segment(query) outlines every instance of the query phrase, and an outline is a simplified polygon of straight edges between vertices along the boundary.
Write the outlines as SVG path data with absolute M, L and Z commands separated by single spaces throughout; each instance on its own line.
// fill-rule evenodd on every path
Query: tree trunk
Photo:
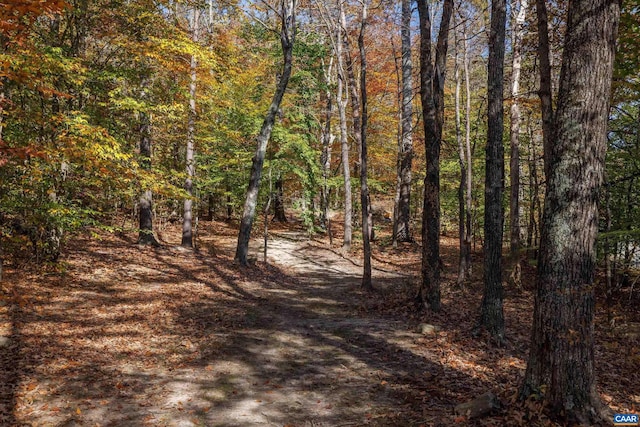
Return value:
M 283 179 L 281 175 L 279 175 L 274 184 L 275 188 L 274 209 L 274 219 L 279 222 L 283 223 L 287 223 L 287 220 L 284 208 L 284 193 L 283 188 L 284 184 Z
M 326 88 L 324 93 L 326 105 L 325 110 L 325 121 L 322 133 L 322 140 L 323 148 L 321 156 L 322 176 L 323 179 L 321 197 L 321 222 L 330 235 L 328 212 L 329 206 L 329 196 L 328 179 L 330 174 L 331 158 L 331 151 L 334 137 L 331 131 L 331 120 L 333 109 L 332 98 L 330 89 L 331 87 L 331 79 L 333 64 L 333 57 L 331 57 L 328 68 L 324 69 L 324 61 L 323 64 L 323 71 Z
M 412 130 L 413 110 L 412 106 L 413 96 L 412 62 L 411 55 L 411 0 L 402 0 L 401 41 L 402 63 L 401 62 L 402 77 L 401 140 L 399 158 L 399 194 L 397 214 L 394 236 L 394 242 L 407 242 L 412 241 L 410 225 L 410 205 L 413 150 L 413 134 Z
M 492 0 L 491 7 L 491 27 L 489 41 L 488 82 L 488 129 L 486 152 L 485 198 L 485 234 L 484 257 L 484 292 L 481 307 L 480 326 L 485 328 L 500 344 L 504 341 L 503 289 L 502 284 L 502 246 L 504 211 L 502 203 L 502 197 L 504 182 L 503 118 L 504 113 L 503 100 L 503 86 L 506 20 L 506 0 Z
M 343 48 L 343 32 L 342 22 L 337 29 L 336 55 L 338 60 L 337 99 L 340 127 L 341 152 L 344 182 L 344 221 L 343 250 L 346 252 L 350 250 L 352 241 L 352 203 L 351 180 L 349 158 L 349 147 L 347 135 L 346 102 L 344 94 L 344 87 L 346 74 L 344 65 Z M 338 4 L 341 20 L 344 15 L 343 2 L 338 0 Z
M 354 172 L 357 176 L 359 172 L 361 153 L 362 137 L 361 128 L 362 130 L 361 121 L 360 100 L 355 73 L 354 61 L 351 55 L 351 47 L 347 32 L 347 25 L 344 6 L 340 6 L 340 23 L 343 32 L 342 41 L 344 45 L 344 49 L 346 64 L 346 76 L 348 79 L 348 86 L 350 93 L 350 100 L 352 111 L 352 121 L 353 135 L 358 151 L 358 157 L 356 161 Z
M 520 0 L 520 5 L 516 18 L 512 38 L 512 70 L 511 93 L 512 102 L 510 112 L 510 249 L 512 260 L 517 263 L 517 257 L 519 250 L 521 237 L 520 214 L 520 181 L 519 142 L 521 117 L 519 99 L 519 88 L 522 57 L 522 41 L 525 31 L 525 24 L 526 12 L 528 5 L 528 0 Z
M 261 130 L 257 138 L 257 146 L 256 153 L 253 158 L 251 173 L 242 217 L 241 221 L 235 258 L 241 265 L 247 265 L 247 260 L 251 230 L 255 213 L 262 172 L 267 146 L 279 107 L 287 87 L 292 68 L 292 60 L 296 26 L 296 0 L 281 0 L 281 23 L 280 40 L 283 53 L 283 67 L 273 98 L 262 125 Z
M 537 25 L 538 29 L 538 51 L 539 61 L 540 83 L 539 95 L 541 102 L 541 106 L 543 137 L 543 152 L 545 180 L 547 183 L 549 179 L 549 170 L 552 132 L 553 124 L 552 90 L 550 48 L 547 9 L 545 0 L 536 0 Z
M 462 84 L 460 72 L 459 46 L 458 33 L 456 29 L 454 46 L 455 48 L 455 72 L 454 70 L 456 84 L 455 99 L 456 140 L 458 143 L 458 160 L 460 164 L 460 184 L 458 187 L 458 237 L 460 248 L 460 256 L 458 262 L 458 285 L 461 285 L 467 279 L 467 275 L 469 258 L 469 248 L 466 244 L 466 234 L 465 213 L 466 209 L 465 196 L 465 191 L 467 187 L 467 169 L 466 154 L 462 138 L 462 120 L 460 116 L 460 93 Z M 454 21 L 454 27 L 458 26 Z
M 197 115 L 196 106 L 197 61 L 196 55 L 191 55 L 190 68 L 189 101 L 189 113 L 187 129 L 186 170 L 187 177 L 185 183 L 185 189 L 189 196 L 184 201 L 184 209 L 181 246 L 193 248 L 193 236 L 192 223 L 193 215 L 192 211 L 193 199 L 193 178 L 195 174 L 194 146 L 195 144 L 195 123 Z M 198 42 L 198 29 L 199 9 L 193 8 L 192 35 L 192 39 L 194 43 Z
M 152 208 L 152 192 L 148 189 L 143 189 L 142 193 L 139 200 L 139 231 L 138 244 L 149 245 L 159 245 L 153 233 Z M 142 169 L 149 171 L 151 168 L 151 136 L 149 115 L 145 112 L 140 112 L 140 165 Z M 142 84 L 142 98 L 146 98 L 146 90 L 149 83 L 148 78 L 144 78 Z
M 471 96 L 469 70 L 469 62 L 467 54 L 467 45 L 466 41 L 467 37 L 466 25 L 466 21 L 462 24 L 463 48 L 463 59 L 465 86 L 465 145 L 467 166 L 466 167 L 466 192 L 465 196 L 466 202 L 466 221 L 464 245 L 464 251 L 460 254 L 464 259 L 465 272 L 466 278 L 470 278 L 472 273 L 471 252 L 472 238 L 473 234 L 472 229 L 472 182 L 473 162 L 471 144 L 471 123 L 470 119 L 471 109 Z
M 536 219 L 536 209 L 538 205 L 539 195 L 539 186 L 537 168 L 535 136 L 531 123 L 531 118 L 529 115 L 527 125 L 529 133 L 529 151 L 528 155 L 529 183 L 529 193 L 530 199 L 529 214 L 529 218 L 527 230 L 527 247 L 530 248 L 537 246 L 538 223 Z
M 603 174 L 607 142 L 606 136 L 613 62 L 620 7 L 619 2 L 608 0 L 575 0 L 569 6 L 556 115 L 553 128 L 553 143 L 549 165 L 549 176 L 543 218 L 530 353 L 522 389 L 522 397 L 540 393 L 553 418 L 589 425 L 610 421 L 603 411 L 603 405 L 597 393 L 594 371 L 594 281 L 596 261 L 595 245 L 598 228 L 598 203 Z
M 449 24 L 453 8 L 453 0 L 445 0 L 443 10 L 436 49 L 435 67 L 431 59 L 431 17 L 427 0 L 417 0 L 420 23 L 420 72 L 421 96 L 425 137 L 425 150 L 427 167 L 424 183 L 424 199 L 422 221 L 422 279 L 418 297 L 423 305 L 437 312 L 441 309 L 440 292 L 440 269 L 439 248 L 440 226 L 440 173 L 439 162 L 443 123 L 444 119 L 444 83 L 446 67 L 446 54 L 448 46 L 448 36 Z
M 367 179 L 367 130 L 368 118 L 367 114 L 366 65 L 366 56 L 365 51 L 364 38 L 367 21 L 367 8 L 366 1 L 363 1 L 362 6 L 361 26 L 358 41 L 361 65 L 361 100 L 362 104 L 361 129 L 360 171 L 361 193 L 362 217 L 363 250 L 364 262 L 362 283 L 361 286 L 365 289 L 369 291 L 373 290 L 371 271 L 371 249 L 372 227 L 372 216 L 370 206 L 370 198 Z

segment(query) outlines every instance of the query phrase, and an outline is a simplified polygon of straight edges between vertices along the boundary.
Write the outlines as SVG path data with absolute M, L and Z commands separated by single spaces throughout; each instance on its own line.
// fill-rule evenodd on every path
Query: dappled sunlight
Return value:
M 405 266 L 416 265 L 416 253 L 385 257 L 387 263 L 374 270 L 375 294 L 360 291 L 360 266 L 318 241 L 273 236 L 269 247 L 270 261 L 243 268 L 232 262 L 229 238 L 206 234 L 206 241 L 218 248 L 216 255 L 180 250 L 170 245 L 145 249 L 117 236 L 104 235 L 100 242 L 80 238 L 71 245 L 64 273 L 41 276 L 8 272 L 13 284 L 12 309 L 0 305 L 2 336 L 9 337 L 9 345 L 0 344 L 4 382 L 2 419 L 5 424 L 73 425 L 226 426 L 271 424 L 276 425 L 399 425 L 453 423 L 452 407 L 490 389 L 508 400 L 524 371 L 531 296 L 521 291 L 508 290 L 505 312 L 510 333 L 506 348 L 495 348 L 483 337 L 472 337 L 479 285 L 473 282 L 466 289 L 452 286 L 451 266 L 444 266 L 443 314 L 415 314 L 411 304 L 416 271 Z M 415 331 L 416 324 L 426 321 L 441 326 L 435 335 L 424 335 Z M 605 394 L 619 408 L 621 392 Z M 486 419 L 499 426 L 501 417 Z M 623 399 L 634 399 L 630 392 Z

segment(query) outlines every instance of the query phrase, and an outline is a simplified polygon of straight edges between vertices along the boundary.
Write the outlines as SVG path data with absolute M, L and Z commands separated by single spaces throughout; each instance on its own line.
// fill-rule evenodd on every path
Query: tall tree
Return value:
M 139 201 L 139 232 L 138 243 L 145 245 L 157 245 L 158 243 L 153 233 L 153 211 L 152 209 L 153 195 L 151 190 L 147 188 L 143 189 Z M 151 171 L 151 161 L 152 147 L 150 117 L 148 111 L 140 111 L 139 115 L 140 121 L 140 125 L 139 129 L 140 135 L 140 164 L 143 170 Z M 147 98 L 147 94 L 150 84 L 149 79 L 146 75 L 142 80 L 141 85 L 141 98 L 144 102 Z
M 254 219 L 260 184 L 267 146 L 279 107 L 287 87 L 292 69 L 293 50 L 296 32 L 296 0 L 280 0 L 280 10 L 278 15 L 280 22 L 280 41 L 283 54 L 283 67 L 279 76 L 273 98 L 262 125 L 257 140 L 257 147 L 253 160 L 243 213 L 241 221 L 235 258 L 241 265 L 246 265 L 248 253 L 251 230 Z
M 361 139 L 360 162 L 361 199 L 362 215 L 363 253 L 364 257 L 362 287 L 367 290 L 373 290 L 371 272 L 371 251 L 372 217 L 367 175 L 368 170 L 367 163 L 367 127 L 368 123 L 367 102 L 367 91 L 366 87 L 367 79 L 367 65 L 364 39 L 367 22 L 367 7 L 366 0 L 362 0 L 361 24 L 358 42 L 361 65 L 360 81 L 362 114 L 361 119 Z
M 472 269 L 471 255 L 472 235 L 472 191 L 473 163 L 471 143 L 471 122 L 470 118 L 471 110 L 471 100 L 470 77 L 468 53 L 467 40 L 467 19 L 462 16 L 462 45 L 463 53 L 462 58 L 464 71 L 465 93 L 465 143 L 466 177 L 464 180 L 466 186 L 465 191 L 465 228 L 464 239 L 460 253 L 460 273 L 463 279 L 471 277 Z
M 506 0 L 491 0 L 491 24 L 489 40 L 488 81 L 488 128 L 486 152 L 485 199 L 485 214 L 484 221 L 485 233 L 484 256 L 484 292 L 481 306 L 480 323 L 493 337 L 501 343 L 504 339 L 503 290 L 502 283 L 502 245 L 504 210 L 502 203 L 504 180 L 503 113 L 503 85 L 506 21 Z
M 337 35 L 336 38 L 337 74 L 337 102 L 339 117 L 341 153 L 344 183 L 344 218 L 343 251 L 350 251 L 352 240 L 352 217 L 353 213 L 352 202 L 351 179 L 349 157 L 349 148 L 347 130 L 346 108 L 347 100 L 345 96 L 346 72 L 344 61 L 344 44 L 343 39 L 346 33 L 343 23 L 342 17 L 344 16 L 344 0 L 337 0 L 340 17 L 340 24 L 336 26 Z
M 564 418 L 570 423 L 593 425 L 605 420 L 602 403 L 597 393 L 594 371 L 594 280 L 596 261 L 595 243 L 598 230 L 598 198 L 602 182 L 607 140 L 606 136 L 613 62 L 621 2 L 614 0 L 576 0 L 569 3 L 567 23 L 557 104 L 553 126 L 553 143 L 550 154 L 549 175 L 543 216 L 530 353 L 521 394 L 524 398 L 534 393 L 541 396 L 555 418 Z
M 541 107 L 543 138 L 543 148 L 544 170 L 545 178 L 548 182 L 549 174 L 549 170 L 553 121 L 552 87 L 551 72 L 551 60 L 547 8 L 545 0 L 536 0 L 537 27 L 538 33 L 538 53 L 540 80 L 539 95 L 541 102 Z
M 331 91 L 332 82 L 331 80 L 333 64 L 333 56 L 331 56 L 328 66 L 324 66 L 324 61 L 322 61 L 322 70 L 324 79 L 325 89 L 322 94 L 326 103 L 324 114 L 324 125 L 322 129 L 322 146 L 323 148 L 321 156 L 322 175 L 321 204 L 321 223 L 326 229 L 332 241 L 330 222 L 328 215 L 329 203 L 329 188 L 328 181 L 330 173 L 331 159 L 331 148 L 335 137 L 332 133 L 331 122 L 333 107 Z
M 185 181 L 185 189 L 189 195 L 184 202 L 184 209 L 182 233 L 182 246 L 189 247 L 193 247 L 193 229 L 192 225 L 193 217 L 192 209 L 193 201 L 193 180 L 195 173 L 195 160 L 194 156 L 195 136 L 195 124 L 197 115 L 196 106 L 197 63 L 197 57 L 192 52 L 190 60 L 189 104 L 187 131 L 186 162 L 186 171 L 187 177 Z M 192 40 L 194 43 L 198 43 L 199 17 L 200 12 L 198 8 L 194 7 L 191 20 Z
M 520 155 L 520 131 L 521 117 L 519 96 L 520 74 L 522 59 L 522 42 L 525 31 L 525 23 L 526 13 L 528 6 L 528 0 L 520 0 L 519 8 L 515 16 L 512 34 L 512 65 L 511 88 L 511 98 L 512 102 L 510 110 L 510 249 L 511 255 L 514 260 L 518 253 L 521 238 L 520 213 L 520 163 L 519 159 Z
M 412 241 L 410 226 L 410 206 L 412 171 L 413 147 L 413 134 L 412 130 L 413 110 L 412 104 L 413 100 L 413 84 L 411 50 L 411 0 L 402 0 L 401 35 L 401 82 L 402 86 L 401 95 L 401 138 L 399 154 L 399 164 L 398 173 L 399 193 L 397 215 L 393 218 L 396 223 L 394 229 L 394 241 L 399 242 Z
M 431 17 L 427 0 L 417 0 L 420 26 L 420 88 L 425 138 L 425 151 L 427 167 L 424 183 L 424 193 L 422 235 L 422 279 L 418 296 L 420 303 L 434 311 L 439 311 L 441 307 L 440 288 L 440 259 L 439 255 L 440 233 L 440 152 L 442 138 L 442 130 L 444 119 L 444 85 L 446 70 L 446 57 L 448 45 L 448 31 L 453 8 L 453 0 L 444 0 L 443 9 L 436 48 L 435 65 L 432 61 L 431 47 Z

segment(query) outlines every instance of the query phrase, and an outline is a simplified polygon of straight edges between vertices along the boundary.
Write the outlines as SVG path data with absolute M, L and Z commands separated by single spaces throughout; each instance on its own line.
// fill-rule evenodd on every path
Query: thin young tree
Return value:
M 367 102 L 367 91 L 366 87 L 367 79 L 367 65 L 364 39 L 368 16 L 366 0 L 362 0 L 361 23 L 358 42 L 361 66 L 360 80 L 361 92 L 361 135 L 360 168 L 362 218 L 363 249 L 364 255 L 362 287 L 367 290 L 373 290 L 371 271 L 371 248 L 372 218 L 370 198 L 368 186 L 367 174 L 368 170 L 367 163 L 368 159 L 367 147 L 367 127 L 368 123 Z
M 538 33 L 538 55 L 540 80 L 539 95 L 541 102 L 541 107 L 543 138 L 543 149 L 544 169 L 545 179 L 548 180 L 549 171 L 553 117 L 551 66 L 550 43 L 549 39 L 548 18 L 547 8 L 545 0 L 536 0 L 537 27 Z
M 506 0 L 491 0 L 491 17 L 489 41 L 488 80 L 488 123 L 486 153 L 485 192 L 485 213 L 484 220 L 485 233 L 484 256 L 484 292 L 482 301 L 479 326 L 485 328 L 495 340 L 502 344 L 504 340 L 504 323 L 502 273 L 502 246 L 504 211 L 502 200 L 504 184 L 504 160 L 503 129 L 504 112 L 503 99 L 503 88 L 506 22 Z
M 458 190 L 459 222 L 459 258 L 457 283 L 460 285 L 467 279 L 468 265 L 470 262 L 470 245 L 467 247 L 466 240 L 468 231 L 465 217 L 468 215 L 465 196 L 465 192 L 467 188 L 467 166 L 466 151 L 462 136 L 461 99 L 462 74 L 460 69 L 462 65 L 460 52 L 462 43 L 458 28 L 462 26 L 455 21 L 455 14 L 454 16 L 455 39 L 454 46 L 455 50 L 454 55 L 454 68 L 455 90 L 454 98 L 455 120 L 455 131 L 458 148 L 458 157 L 460 169 L 460 181 Z M 464 31 L 462 31 L 462 37 L 464 37 Z
M 524 399 L 532 394 L 541 395 L 553 418 L 562 419 L 571 424 L 595 425 L 610 419 L 597 392 L 594 370 L 594 281 L 596 262 L 595 244 L 598 230 L 598 200 L 602 183 L 607 142 L 607 127 L 614 55 L 621 2 L 614 0 L 576 0 L 569 3 L 556 112 L 553 122 L 548 181 L 543 215 L 530 352 L 521 394 Z
M 283 53 L 283 67 L 276 85 L 276 89 L 273 98 L 258 135 L 256 152 L 253 159 L 250 177 L 239 232 L 235 260 L 242 265 L 246 265 L 248 261 L 249 242 L 252 226 L 254 220 L 260 184 L 267 146 L 279 107 L 287 87 L 292 69 L 293 50 L 296 33 L 296 0 L 280 0 L 280 9 L 278 16 L 280 23 L 280 29 L 279 33 L 281 46 Z
M 346 110 L 347 100 L 345 96 L 346 72 L 344 61 L 344 37 L 346 32 L 342 20 L 344 13 L 344 7 L 343 0 L 338 0 L 338 7 L 340 18 L 340 24 L 336 26 L 337 85 L 336 89 L 337 93 L 336 95 L 339 118 L 341 153 L 344 183 L 344 220 L 343 249 L 346 253 L 350 250 L 352 242 L 352 217 L 353 213 L 351 183 L 351 176 L 349 158 L 349 146 L 348 142 Z
M 513 261 L 517 262 L 517 257 L 520 246 L 521 235 L 520 214 L 520 129 L 521 120 L 520 103 L 519 97 L 520 75 L 522 59 L 522 42 L 525 32 L 525 23 L 526 13 L 528 6 L 528 0 L 520 0 L 519 4 L 519 8 L 515 16 L 512 34 L 512 65 L 511 88 L 510 127 L 510 244 L 510 251 Z
M 193 214 L 192 210 L 193 204 L 193 180 L 195 173 L 195 124 L 197 115 L 196 106 L 197 62 L 197 57 L 192 53 L 190 60 L 189 104 L 187 130 L 186 163 L 186 172 L 185 189 L 189 195 L 184 201 L 184 209 L 181 246 L 193 248 Z M 192 13 L 191 21 L 192 41 L 198 43 L 199 19 L 200 10 L 194 6 Z
M 425 138 L 425 151 L 427 167 L 424 183 L 424 199 L 422 221 L 422 264 L 421 269 L 422 279 L 418 295 L 418 302 L 434 311 L 439 311 L 441 307 L 440 286 L 440 259 L 439 255 L 440 235 L 440 167 L 439 163 L 444 117 L 444 87 L 449 25 L 453 9 L 453 0 L 444 0 L 443 10 L 436 48 L 435 65 L 432 61 L 431 46 L 431 17 L 428 0 L 417 0 L 420 26 L 420 88 Z
M 332 134 L 331 121 L 333 110 L 332 95 L 331 93 L 332 81 L 333 57 L 331 56 L 327 67 L 322 60 L 322 68 L 325 86 L 325 90 L 321 93 L 326 103 L 324 114 L 324 124 L 322 128 L 322 152 L 321 156 L 322 176 L 321 203 L 321 223 L 326 229 L 332 241 L 329 214 L 328 216 L 329 204 L 329 188 L 328 181 L 330 173 L 331 159 L 331 149 L 335 136 Z

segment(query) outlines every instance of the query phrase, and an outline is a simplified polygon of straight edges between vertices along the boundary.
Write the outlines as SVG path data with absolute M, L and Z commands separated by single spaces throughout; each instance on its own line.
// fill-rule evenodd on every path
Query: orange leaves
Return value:
M 51 16 L 61 12 L 67 5 L 66 1 L 58 0 L 49 0 L 45 1 L 37 0 L 2 0 L 0 3 L 0 28 L 3 34 L 9 35 L 9 43 L 19 44 L 22 43 L 26 35 L 24 31 L 40 16 L 45 15 Z

